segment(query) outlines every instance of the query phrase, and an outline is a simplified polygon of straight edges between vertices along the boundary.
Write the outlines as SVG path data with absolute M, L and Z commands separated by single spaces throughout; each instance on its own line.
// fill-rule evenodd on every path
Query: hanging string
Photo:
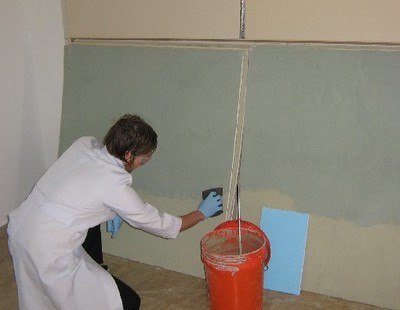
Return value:
M 244 55 L 242 56 L 239 93 L 236 120 L 236 127 L 235 131 L 233 155 L 230 178 L 228 198 L 226 212 L 226 220 L 231 220 L 238 217 L 238 203 L 237 198 L 238 182 L 241 162 L 243 141 L 243 137 L 245 116 L 246 94 L 247 81 L 249 62 L 249 51 L 246 51 Z

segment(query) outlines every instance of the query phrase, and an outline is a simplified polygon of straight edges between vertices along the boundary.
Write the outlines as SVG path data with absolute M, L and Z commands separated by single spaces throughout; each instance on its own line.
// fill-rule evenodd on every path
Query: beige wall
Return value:
M 236 39 L 239 29 L 239 21 L 236 7 L 231 0 L 201 0 L 189 1 L 183 0 L 163 1 L 151 0 L 119 1 L 117 7 L 115 1 L 99 0 L 93 1 L 65 0 L 65 9 L 67 32 L 67 38 L 149 38 L 153 39 L 162 38 L 177 38 L 181 39 L 190 38 L 213 39 Z
M 400 309 L 400 297 L 398 293 L 400 289 L 400 271 L 398 267 L 398 250 L 400 246 L 400 226 L 384 224 L 367 227 L 361 227 L 343 219 L 334 219 L 310 214 L 310 218 L 304 268 L 301 289 L 308 291 L 379 306 L 392 309 Z M 220 224 L 220 219 L 215 218 L 181 234 L 176 240 L 165 240 L 131 228 L 124 224 L 118 238 L 110 239 L 103 226 L 103 244 L 106 252 L 136 261 L 204 278 L 204 271 L 200 256 L 199 238 Z M 241 195 L 241 204 L 247 208 L 243 208 L 243 218 L 254 223 L 259 223 L 262 206 L 271 206 L 278 209 L 296 211 L 293 199 L 277 192 L 271 191 L 263 191 L 253 192 L 243 191 Z M 178 214 L 189 205 L 195 205 L 197 201 L 189 200 L 181 200 L 162 198 L 139 193 L 143 199 L 155 205 L 163 206 L 172 213 Z
M 247 38 L 259 40 L 302 41 L 361 42 L 385 42 L 400 43 L 400 1 L 394 0 L 301 0 L 294 1 L 290 0 L 272 1 L 253 0 L 247 2 Z
M 240 1 L 224 0 L 215 1 L 207 0 L 175 0 L 171 1 L 141 0 L 130 1 L 126 0 L 116 2 L 103 0 L 89 1 L 65 0 L 66 38 L 90 38 L 171 39 L 238 40 L 240 31 Z M 400 2 L 396 0 L 333 0 L 329 1 L 313 0 L 282 0 L 278 1 L 268 0 L 246 0 L 246 40 L 303 41 L 356 42 L 400 43 Z
M 308 291 L 379 306 L 392 309 L 400 309 L 400 271 L 398 267 L 398 250 L 400 246 L 400 225 L 382 224 L 367 226 L 360 226 L 345 219 L 334 219 L 311 213 L 308 228 L 308 236 L 301 289 Z M 242 206 L 264 206 L 297 212 L 295 199 L 283 193 L 273 190 L 271 191 L 245 191 L 241 194 Z M 258 224 L 261 212 L 261 207 L 250 208 L 243 208 L 243 218 Z

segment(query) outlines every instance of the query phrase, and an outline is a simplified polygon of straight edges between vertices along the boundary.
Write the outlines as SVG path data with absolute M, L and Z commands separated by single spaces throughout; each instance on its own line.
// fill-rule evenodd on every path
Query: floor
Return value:
M 135 289 L 142 298 L 142 310 L 181 310 L 188 309 L 205 310 L 209 308 L 205 279 L 182 274 L 108 255 L 106 255 L 105 260 L 111 272 Z M 286 310 L 343 309 L 372 310 L 383 309 L 376 307 L 347 301 L 304 291 L 298 296 L 264 290 L 263 309 L 280 310 Z M 17 309 L 17 295 L 12 263 L 7 247 L 6 226 L 0 227 L 0 266 L 1 270 L 0 283 L 0 309 Z

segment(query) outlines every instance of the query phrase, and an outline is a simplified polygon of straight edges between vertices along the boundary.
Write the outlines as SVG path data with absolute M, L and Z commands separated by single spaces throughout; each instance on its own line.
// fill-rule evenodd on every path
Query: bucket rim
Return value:
M 242 224 L 241 229 L 246 229 L 245 230 L 254 232 L 258 235 L 263 239 L 263 244 L 260 248 L 245 254 L 240 255 L 244 258 L 258 251 L 261 251 L 265 246 L 266 250 L 266 257 L 264 263 L 265 266 L 268 266 L 271 258 L 271 245 L 270 241 L 268 237 L 261 228 L 254 224 L 248 221 L 241 220 Z M 209 238 L 211 234 L 217 232 L 215 231 L 230 229 L 234 229 L 238 230 L 238 220 L 229 220 L 224 222 L 217 226 L 214 230 L 209 232 L 201 238 L 200 242 L 201 250 L 201 255 L 202 259 L 205 254 L 203 250 L 203 246 L 206 238 Z M 228 255 L 212 254 L 208 254 L 216 257 L 220 257 L 236 259 L 239 255 Z
M 245 227 L 244 227 L 240 229 L 254 234 L 254 232 L 257 237 L 259 237 L 261 242 L 260 247 L 256 249 L 247 253 L 237 254 L 219 254 L 206 252 L 210 255 L 217 257 L 232 258 L 236 258 L 240 256 L 245 257 L 249 256 L 261 251 L 266 247 L 267 252 L 269 252 L 269 244 L 268 239 L 264 237 L 264 236 L 260 231 L 253 229 Z M 221 234 L 222 232 L 223 231 L 228 230 L 230 231 L 235 230 L 239 230 L 236 228 L 228 227 L 226 228 L 222 228 L 208 232 L 205 236 L 203 236 L 200 242 L 202 255 L 204 251 L 205 242 L 209 240 L 211 237 L 217 233 Z

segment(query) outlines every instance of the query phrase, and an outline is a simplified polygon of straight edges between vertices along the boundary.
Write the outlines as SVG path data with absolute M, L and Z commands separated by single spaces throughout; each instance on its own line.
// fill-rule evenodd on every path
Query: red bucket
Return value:
M 257 226 L 249 222 L 241 220 L 241 245 L 239 245 L 239 241 L 238 220 L 224 222 L 215 229 L 204 236 L 201 241 L 201 256 L 204 264 L 209 297 L 212 310 L 258 309 L 262 309 L 264 268 L 270 260 L 270 243 L 264 232 Z

